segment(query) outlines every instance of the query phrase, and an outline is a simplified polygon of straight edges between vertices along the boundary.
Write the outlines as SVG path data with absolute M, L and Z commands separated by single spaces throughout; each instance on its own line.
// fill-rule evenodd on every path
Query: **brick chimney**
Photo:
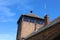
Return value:
M 49 18 L 47 14 L 44 16 L 44 20 L 45 24 L 44 23 L 45 26 L 49 24 L 50 22 L 49 23 Z

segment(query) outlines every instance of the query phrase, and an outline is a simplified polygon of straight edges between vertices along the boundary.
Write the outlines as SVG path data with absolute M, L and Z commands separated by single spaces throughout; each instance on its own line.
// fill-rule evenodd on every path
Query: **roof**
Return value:
M 43 21 L 43 18 L 41 18 L 32 13 L 28 13 L 30 14 L 22 14 L 17 23 L 18 23 L 20 19 L 24 16 L 32 17 L 35 18 L 42 19 Z
M 49 22 L 51 23 L 46 26 L 44 26 L 37 31 L 35 31 L 29 35 L 24 39 L 26 39 L 32 36 L 33 36 L 38 33 L 45 30 L 45 29 L 49 28 L 53 25 L 59 22 L 60 22 L 60 16 L 54 20 L 51 22 Z
M 39 18 L 41 17 L 34 15 L 36 14 L 30 13 L 28 14 L 23 14 L 23 15 L 32 17 Z M 43 19 L 42 17 L 41 19 Z

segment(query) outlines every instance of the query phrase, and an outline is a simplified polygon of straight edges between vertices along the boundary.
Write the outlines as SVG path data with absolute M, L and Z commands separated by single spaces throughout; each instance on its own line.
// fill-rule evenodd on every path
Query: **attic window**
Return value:
M 34 19 L 32 18 L 28 19 L 30 20 L 30 22 L 34 23 Z
M 28 21 L 28 17 L 24 17 L 23 20 L 24 21 Z
M 35 23 L 38 24 L 44 24 L 44 21 L 42 20 L 35 19 Z
M 44 24 L 44 20 L 43 22 L 41 19 L 40 24 Z

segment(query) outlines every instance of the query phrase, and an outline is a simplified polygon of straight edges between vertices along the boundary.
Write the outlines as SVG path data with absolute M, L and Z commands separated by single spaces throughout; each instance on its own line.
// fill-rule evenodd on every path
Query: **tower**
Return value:
M 18 21 L 17 24 L 18 22 L 18 27 L 17 34 L 17 38 L 15 39 L 19 40 L 23 39 L 33 32 L 36 31 L 44 25 L 44 19 L 37 16 L 32 13 L 32 12 L 31 10 L 29 14 L 25 14 L 21 15 L 21 16 Z

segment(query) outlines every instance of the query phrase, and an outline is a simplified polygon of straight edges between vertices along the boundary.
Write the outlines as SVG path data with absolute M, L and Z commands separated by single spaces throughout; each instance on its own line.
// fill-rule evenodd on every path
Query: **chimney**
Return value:
M 49 18 L 47 14 L 44 16 L 44 20 L 45 24 L 44 23 L 45 26 L 49 24 Z

